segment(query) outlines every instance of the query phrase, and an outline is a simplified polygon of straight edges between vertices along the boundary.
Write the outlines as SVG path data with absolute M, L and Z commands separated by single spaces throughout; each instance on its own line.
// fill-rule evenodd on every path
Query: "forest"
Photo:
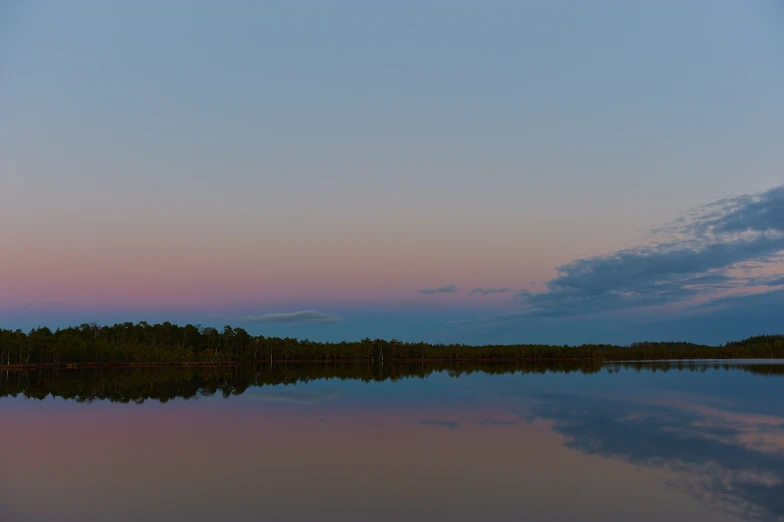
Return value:
M 758 336 L 720 346 L 711 346 L 682 342 L 639 342 L 626 346 L 602 344 L 565 345 L 561 346 L 533 344 L 493 345 L 434 344 L 368 338 L 351 342 L 316 342 L 305 339 L 253 336 L 243 329 L 226 326 L 222 329 L 189 324 L 180 326 L 167 322 L 156 324 L 128 322 L 107 326 L 92 323 L 55 330 L 43 327 L 28 331 L 0 329 L 0 367 L 71 366 L 76 365 L 93 366 L 148 364 L 208 364 L 323 362 L 339 363 L 356 362 L 385 364 L 430 361 L 456 362 L 461 361 L 614 361 L 694 359 L 784 358 L 784 335 Z
M 125 403 L 143 403 L 148 400 L 164 403 L 174 399 L 196 399 L 218 395 L 224 398 L 241 395 L 251 387 L 288 385 L 326 379 L 355 380 L 364 382 L 399 381 L 403 379 L 424 379 L 436 373 L 445 373 L 454 378 L 480 373 L 496 375 L 503 374 L 566 374 L 576 372 L 585 374 L 616 373 L 624 371 L 647 372 L 691 371 L 696 372 L 737 370 L 773 377 L 784 377 L 784 364 L 740 364 L 730 361 L 716 362 L 681 361 L 625 362 L 575 361 L 563 360 L 559 361 L 471 362 L 413 362 L 392 364 L 320 363 L 311 364 L 277 363 L 176 367 L 124 367 L 63 369 L 52 367 L 5 369 L 0 372 L 0 398 L 21 396 L 29 399 L 42 400 L 49 396 L 80 402 L 106 401 Z

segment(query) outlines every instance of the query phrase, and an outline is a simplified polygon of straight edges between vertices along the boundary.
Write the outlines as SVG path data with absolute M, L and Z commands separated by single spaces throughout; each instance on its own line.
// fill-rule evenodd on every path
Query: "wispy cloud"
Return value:
M 484 419 L 476 420 L 475 423 L 480 426 L 513 426 L 519 423 L 515 420 L 510 420 L 500 419 L 486 418 Z
M 422 425 L 431 426 L 436 426 L 454 430 L 459 429 L 461 425 L 459 422 L 454 421 L 442 420 L 429 419 L 419 420 L 418 424 Z
M 760 266 L 769 266 L 779 261 L 779 254 L 784 248 L 784 187 L 779 187 L 758 195 L 727 198 L 694 210 L 672 224 L 654 231 L 653 236 L 658 242 L 653 245 L 618 251 L 608 255 L 578 259 L 557 268 L 559 275 L 546 283 L 547 291 L 537 293 L 525 291 L 516 294 L 516 300 L 525 306 L 524 314 L 533 317 L 561 317 L 626 308 L 667 304 L 686 301 L 722 290 L 752 287 L 755 279 L 735 276 L 731 271 L 746 263 L 753 262 Z M 769 280 L 768 284 L 780 285 L 782 280 L 778 276 Z
M 469 295 L 479 294 L 483 296 L 500 293 L 508 293 L 512 292 L 512 288 L 485 288 L 481 287 L 479 288 L 475 288 L 470 291 Z
M 449 285 L 436 288 L 426 288 L 418 290 L 419 293 L 426 295 L 436 294 L 443 293 L 453 293 L 458 291 L 458 287 L 454 285 Z
M 307 324 L 323 324 L 338 323 L 344 320 L 338 315 L 321 312 L 314 310 L 307 310 L 305 311 L 300 311 L 284 313 L 269 313 L 256 316 L 248 316 L 233 318 L 238 322 L 263 323 L 277 323 L 296 324 L 300 325 Z

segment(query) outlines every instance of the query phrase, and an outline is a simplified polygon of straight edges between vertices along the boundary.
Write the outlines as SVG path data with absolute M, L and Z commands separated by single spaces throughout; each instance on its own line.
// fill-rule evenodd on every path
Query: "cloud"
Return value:
M 487 419 L 476 420 L 475 423 L 480 426 L 512 426 L 518 423 L 516 420 L 509 420 L 499 419 L 485 418 Z
M 665 233 L 676 232 L 687 235 L 705 236 L 729 234 L 739 234 L 753 232 L 781 232 L 784 225 L 784 186 L 780 186 L 758 195 L 743 195 L 723 199 L 691 212 L 670 226 L 662 229 Z
M 456 430 L 460 428 L 461 424 L 455 421 L 429 419 L 419 420 L 418 424 L 422 425 L 431 426 L 436 426 L 443 427 L 449 429 Z
M 774 286 L 780 286 L 784 285 L 784 277 L 777 276 L 770 278 L 767 277 L 763 278 L 757 278 L 753 281 L 756 283 L 771 287 Z
M 279 323 L 305 325 L 308 324 L 323 324 L 338 323 L 344 321 L 338 315 L 320 312 L 315 310 L 309 310 L 305 311 L 299 311 L 287 313 L 273 313 L 263 314 L 259 316 L 246 316 L 233 319 L 238 322 L 265 323 Z
M 458 291 L 458 287 L 454 285 L 448 285 L 443 287 L 435 288 L 427 288 L 418 290 L 419 293 L 426 295 L 436 294 L 443 293 L 453 293 Z
M 469 295 L 473 295 L 478 294 L 485 296 L 498 293 L 508 293 L 512 292 L 512 288 L 473 288 L 469 293 Z
M 753 196 L 741 196 L 725 199 L 694 210 L 670 225 L 653 231 L 653 237 L 659 241 L 652 245 L 618 251 L 607 255 L 578 259 L 557 268 L 559 275 L 547 282 L 545 292 L 522 291 L 516 294 L 516 299 L 524 308 L 521 314 L 530 317 L 564 317 L 634 307 L 642 307 L 690 301 L 699 296 L 710 296 L 719 291 L 752 288 L 755 284 L 755 278 L 734 276 L 732 271 L 745 263 L 753 263 L 763 267 L 775 265 L 784 249 L 784 186 Z M 779 275 L 767 282 L 766 286 L 783 284 Z

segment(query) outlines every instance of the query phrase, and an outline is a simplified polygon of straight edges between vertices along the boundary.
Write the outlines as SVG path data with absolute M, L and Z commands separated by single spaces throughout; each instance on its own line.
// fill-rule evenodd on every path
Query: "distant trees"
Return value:
M 0 330 L 0 366 L 17 365 L 61 365 L 65 364 L 210 362 L 215 363 L 264 361 L 269 362 L 367 362 L 384 365 L 409 361 L 493 361 L 534 360 L 538 361 L 583 360 L 632 360 L 766 358 L 784 358 L 784 336 L 759 336 L 717 347 L 679 342 L 646 342 L 623 346 L 600 344 L 573 346 L 534 345 L 530 344 L 473 346 L 458 344 L 430 344 L 366 338 L 356 342 L 322 343 L 305 339 L 253 336 L 243 329 L 226 326 L 222 329 L 189 324 L 180 326 L 167 322 L 157 324 L 124 322 L 110 326 L 88 323 L 54 331 L 46 327 L 34 329 L 27 333 L 17 330 Z

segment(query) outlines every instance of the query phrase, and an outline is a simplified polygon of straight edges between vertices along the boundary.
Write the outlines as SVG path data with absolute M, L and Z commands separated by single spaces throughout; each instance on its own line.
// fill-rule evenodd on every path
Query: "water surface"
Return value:
M 516 368 L 484 368 L 490 372 L 432 368 L 254 368 L 9 372 L 0 376 L 0 463 L 0 521 L 303 521 L 585 521 L 693 521 L 784 520 L 784 367 L 771 364 L 694 363 Z

